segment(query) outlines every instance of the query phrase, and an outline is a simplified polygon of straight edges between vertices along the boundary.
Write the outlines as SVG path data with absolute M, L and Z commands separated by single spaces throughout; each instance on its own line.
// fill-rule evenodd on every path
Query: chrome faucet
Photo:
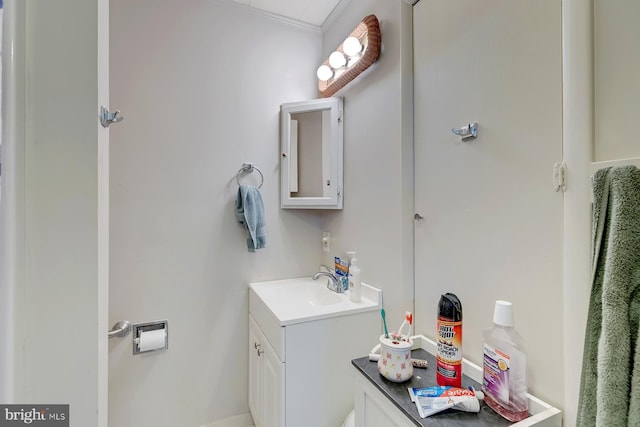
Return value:
M 313 274 L 313 279 L 316 280 L 323 276 L 328 278 L 326 285 L 328 289 L 337 293 L 343 293 L 344 290 L 338 278 L 332 273 L 328 271 L 321 271 Z

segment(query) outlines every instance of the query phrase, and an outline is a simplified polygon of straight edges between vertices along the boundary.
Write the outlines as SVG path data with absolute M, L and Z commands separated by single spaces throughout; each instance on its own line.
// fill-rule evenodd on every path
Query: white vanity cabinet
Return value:
M 415 424 L 407 417 L 386 397 L 359 373 L 355 373 L 355 427 L 415 427 Z
M 250 316 L 249 325 L 249 397 L 248 404 L 257 427 L 268 426 L 284 426 L 283 416 L 284 412 L 283 390 L 285 377 L 284 363 L 280 359 L 273 348 L 256 323 L 252 316 Z
M 314 281 L 309 278 L 301 278 L 251 284 L 249 294 L 249 405 L 256 427 L 317 427 L 340 426 L 353 407 L 353 394 L 354 380 L 351 364 L 352 359 L 366 355 L 377 342 L 380 332 L 381 291 L 363 283 L 363 301 L 359 303 L 350 302 L 347 295 L 336 294 L 326 289 L 324 280 Z

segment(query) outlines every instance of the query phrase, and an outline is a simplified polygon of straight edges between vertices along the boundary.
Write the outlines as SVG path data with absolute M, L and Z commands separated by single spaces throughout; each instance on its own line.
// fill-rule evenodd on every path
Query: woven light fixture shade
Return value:
M 336 72 L 334 76 L 326 81 L 318 80 L 318 87 L 320 95 L 322 98 L 330 97 L 368 68 L 378 59 L 381 47 L 381 36 L 379 22 L 375 15 L 367 15 L 348 36 L 357 38 L 363 46 L 362 52 L 360 58 L 352 65 L 343 71 Z M 342 44 L 335 50 L 344 53 Z M 327 58 L 322 64 L 329 66 L 329 61 Z

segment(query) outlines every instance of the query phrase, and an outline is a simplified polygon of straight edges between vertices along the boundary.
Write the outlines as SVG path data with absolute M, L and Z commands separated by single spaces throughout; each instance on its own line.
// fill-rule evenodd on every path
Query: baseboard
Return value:
M 200 427 L 253 427 L 254 423 L 250 413 L 235 416 L 222 420 L 218 421 L 205 425 Z

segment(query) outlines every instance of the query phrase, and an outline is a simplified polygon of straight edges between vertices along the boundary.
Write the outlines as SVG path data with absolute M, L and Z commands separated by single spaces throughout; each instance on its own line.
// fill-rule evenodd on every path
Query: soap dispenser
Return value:
M 349 279 L 350 301 L 359 303 L 361 301 L 361 287 L 360 272 L 360 268 L 357 264 L 356 252 L 346 252 L 350 256 L 349 275 L 348 273 Z

